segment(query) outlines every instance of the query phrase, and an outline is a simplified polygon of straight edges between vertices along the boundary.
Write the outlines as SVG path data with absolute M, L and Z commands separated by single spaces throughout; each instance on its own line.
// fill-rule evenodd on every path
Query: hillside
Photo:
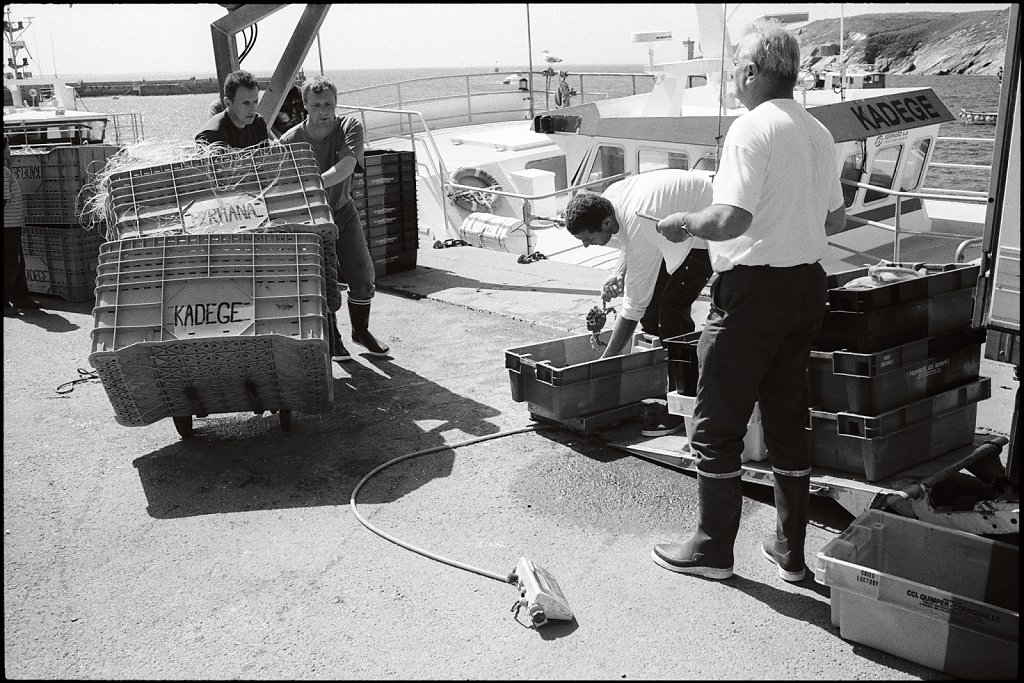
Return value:
M 869 14 L 846 17 L 843 23 L 845 33 L 844 56 L 846 64 L 871 63 L 881 70 L 896 74 L 942 75 L 951 74 L 994 75 L 1003 64 L 1009 12 L 1008 8 L 1001 10 L 954 13 L 921 12 L 894 14 Z M 802 67 L 818 70 L 838 68 L 840 19 L 816 20 L 796 30 L 801 44 Z

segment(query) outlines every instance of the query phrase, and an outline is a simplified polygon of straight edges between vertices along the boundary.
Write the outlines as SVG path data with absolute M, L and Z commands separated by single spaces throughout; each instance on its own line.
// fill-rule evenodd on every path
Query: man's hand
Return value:
M 613 275 L 605 281 L 602 287 L 602 299 L 607 302 L 614 298 L 622 295 L 624 286 L 624 274 L 620 272 Z
M 684 211 L 670 215 L 657 223 L 656 230 L 664 237 L 671 242 L 676 243 L 684 242 L 692 236 L 690 232 L 685 228 L 685 219 L 687 215 Z

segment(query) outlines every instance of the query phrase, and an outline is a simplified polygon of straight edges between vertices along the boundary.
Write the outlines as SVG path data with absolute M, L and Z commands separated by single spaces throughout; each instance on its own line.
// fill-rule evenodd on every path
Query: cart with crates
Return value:
M 330 357 L 330 311 L 341 307 L 335 246 L 337 231 L 310 145 L 303 143 L 232 151 L 208 157 L 127 170 L 109 175 L 106 212 L 111 240 L 100 249 L 97 277 L 91 358 L 121 425 L 141 427 L 170 416 L 182 438 L 193 435 L 193 418 L 231 412 L 278 413 L 282 429 L 290 430 L 293 410 L 314 415 L 329 411 L 334 400 Z

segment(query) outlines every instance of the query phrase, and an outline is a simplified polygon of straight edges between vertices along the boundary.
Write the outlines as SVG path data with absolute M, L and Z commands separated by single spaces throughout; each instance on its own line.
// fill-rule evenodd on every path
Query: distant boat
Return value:
M 994 124 L 997 122 L 998 112 L 983 112 L 968 110 L 961 107 L 959 117 L 963 123 L 970 125 L 973 124 Z

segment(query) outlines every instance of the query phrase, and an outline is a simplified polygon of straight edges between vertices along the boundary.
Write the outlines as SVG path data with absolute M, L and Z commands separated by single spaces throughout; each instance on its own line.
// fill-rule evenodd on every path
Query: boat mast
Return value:
M 31 25 L 31 17 L 26 17 L 27 24 L 21 21 L 15 22 L 11 20 L 11 10 L 9 5 L 6 9 L 6 17 L 3 22 L 4 39 L 10 50 L 11 54 L 7 61 L 5 67 L 13 70 L 14 80 L 22 80 L 32 77 L 32 73 L 27 71 L 29 63 L 27 58 L 22 58 L 21 63 L 18 63 L 18 54 L 22 49 L 30 56 L 26 43 L 21 38 Z
M 528 40 L 528 64 L 529 68 L 530 108 L 530 115 L 531 121 L 535 115 L 534 102 L 532 48 L 532 40 L 529 7 L 529 3 L 526 3 L 527 32 Z
M 841 101 L 845 103 L 845 81 L 846 63 L 844 55 L 844 7 L 843 3 L 840 3 L 841 14 L 840 21 L 840 51 L 839 55 L 840 63 L 840 91 Z

